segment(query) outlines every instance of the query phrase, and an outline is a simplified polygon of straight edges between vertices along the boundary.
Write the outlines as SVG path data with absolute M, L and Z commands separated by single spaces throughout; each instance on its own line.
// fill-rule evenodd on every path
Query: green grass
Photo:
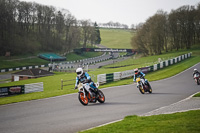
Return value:
M 0 100 L 0 105 L 3 104 L 13 103 L 16 102 L 25 101 L 50 97 L 62 95 L 66 94 L 75 93 L 77 92 L 77 90 L 73 90 L 74 87 L 76 74 L 74 73 L 58 73 L 58 72 L 53 76 L 51 76 L 34 79 L 24 80 L 16 82 L 12 82 L 8 83 L 0 84 L 0 87 L 8 86 L 21 85 L 32 83 L 43 82 L 44 84 L 44 91 L 42 92 L 33 93 L 6 97 L 1 97 Z M 181 62 L 165 68 L 157 71 L 146 74 L 146 78 L 150 81 L 158 80 L 172 76 L 190 67 L 199 62 L 200 62 L 200 50 L 193 50 L 193 52 L 192 57 Z M 137 66 L 134 65 L 120 68 L 103 68 L 94 70 L 89 72 L 90 75 L 95 75 L 106 73 L 110 73 L 123 71 L 133 69 Z M 129 84 L 133 83 L 132 78 L 128 79 L 126 79 L 110 83 L 103 85 L 100 86 L 100 88 Z M 61 90 L 61 79 L 68 80 L 73 80 L 67 83 L 72 85 L 65 86 L 63 90 Z M 157 60 L 157 56 L 151 56 L 153 57 L 148 57 L 140 58 L 140 61 L 145 60 L 144 63 L 152 58 L 156 58 Z M 173 54 L 176 55 L 180 53 L 176 52 Z M 165 56 L 167 56 L 164 54 L 159 57 Z M 183 52 L 187 53 L 190 51 L 185 51 Z M 171 55 L 173 53 L 170 53 L 170 57 Z M 144 64 L 140 64 L 141 66 Z
M 126 117 L 121 121 L 111 124 L 101 127 L 96 128 L 86 131 L 83 132 L 86 133 L 199 133 L 200 129 L 200 118 L 200 110 L 196 110 L 198 111 L 192 111 L 179 113 L 171 114 L 159 115 L 143 117 L 137 116 L 128 116 Z
M 18 67 L 29 66 L 40 65 L 44 65 L 49 63 L 49 61 L 44 60 L 37 57 L 33 58 L 29 58 L 25 56 L 15 56 L 13 57 L 0 57 L 0 63 L 1 61 L 0 69 L 9 68 Z M 71 61 L 84 59 L 98 56 L 102 55 L 102 53 L 100 52 L 86 52 L 81 55 L 79 55 L 74 53 L 70 53 L 66 55 L 67 61 Z M 19 59 L 21 58 L 26 58 L 28 59 L 16 60 L 11 61 L 9 60 L 15 59 Z
M 115 29 L 100 29 L 101 39 L 102 39 L 101 44 L 109 48 L 113 48 L 132 49 L 130 42 L 131 42 L 131 38 L 133 34 L 132 35 L 131 31 L 127 30 Z
M 195 97 L 200 97 L 200 93 L 198 93 L 193 96 Z
M 36 58 L 19 60 L 14 61 L 10 61 L 8 60 L 10 59 L 6 58 L 1 57 L 0 59 L 1 65 L 0 64 L 0 69 L 8 68 L 19 67 L 28 66 L 39 65 L 43 65 L 49 63 L 49 61 L 44 60 L 36 57 Z
M 140 54 L 138 55 L 132 56 L 132 58 L 119 62 L 110 65 L 104 66 L 104 68 L 117 67 L 121 67 L 125 66 L 130 65 L 137 67 L 141 66 L 142 63 L 142 67 L 149 66 L 154 65 L 152 64 L 156 64 L 158 63 L 158 59 L 161 58 L 162 62 L 163 61 L 174 58 L 178 56 L 182 55 L 188 52 L 188 53 L 191 51 L 187 50 L 183 50 L 179 51 L 171 51 L 166 53 L 165 51 L 164 53 L 160 55 L 156 55 L 152 56 L 143 57 L 142 60 L 140 59 L 141 55 Z

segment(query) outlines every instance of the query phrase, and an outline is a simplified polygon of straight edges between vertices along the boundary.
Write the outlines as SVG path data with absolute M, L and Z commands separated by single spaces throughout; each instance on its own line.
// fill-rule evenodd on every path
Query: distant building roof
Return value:
M 13 73 L 13 75 L 28 76 L 32 77 L 36 77 L 49 76 L 55 74 L 53 73 L 42 69 L 36 68 L 34 69 L 24 70 L 19 72 Z

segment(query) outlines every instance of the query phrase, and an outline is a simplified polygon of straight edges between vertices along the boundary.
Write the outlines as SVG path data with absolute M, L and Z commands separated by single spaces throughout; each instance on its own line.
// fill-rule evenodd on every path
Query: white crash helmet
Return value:
M 77 68 L 76 70 L 77 76 L 79 76 L 80 77 L 83 73 L 83 69 L 81 68 Z
M 195 67 L 194 72 L 197 72 L 197 69 Z
M 134 69 L 135 74 L 138 74 L 138 70 L 139 71 L 137 67 L 136 69 Z

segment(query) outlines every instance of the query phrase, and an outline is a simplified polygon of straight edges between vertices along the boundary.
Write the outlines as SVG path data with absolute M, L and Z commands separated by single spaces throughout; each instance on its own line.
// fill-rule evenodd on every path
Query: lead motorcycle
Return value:
M 141 79 L 140 77 L 136 78 L 137 86 L 137 87 L 142 94 L 144 94 L 146 92 L 152 93 L 152 89 L 149 83 L 146 79 L 144 80 L 145 79 L 141 77 Z
M 194 73 L 194 79 L 198 86 L 200 83 L 200 76 L 197 72 L 195 75 Z
M 105 97 L 102 91 L 98 89 L 96 90 L 99 92 L 94 92 L 94 90 L 90 87 L 89 83 L 79 83 L 78 88 L 79 92 L 77 93 L 79 93 L 78 98 L 81 104 L 86 105 L 88 105 L 88 103 L 96 103 L 97 101 L 101 103 L 104 103 L 105 101 Z M 95 83 L 96 87 L 98 88 L 99 85 L 97 84 L 99 83 Z

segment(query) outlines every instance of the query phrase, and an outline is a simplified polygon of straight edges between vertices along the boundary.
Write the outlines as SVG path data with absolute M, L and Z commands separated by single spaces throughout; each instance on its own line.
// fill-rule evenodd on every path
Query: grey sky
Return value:
M 63 8 L 69 10 L 74 17 L 79 20 L 85 19 L 89 19 L 93 22 L 102 23 L 106 23 L 110 21 L 122 23 L 120 24 L 126 24 L 129 26 L 132 24 L 137 24 L 141 22 L 145 22 L 149 17 L 154 15 L 157 11 L 157 10 L 161 9 L 169 13 L 172 9 L 176 9 L 184 5 L 194 5 L 196 6 L 200 1 L 198 0 L 19 0 L 22 1 L 29 1 L 38 3 L 46 5 L 52 5 L 56 7 Z

